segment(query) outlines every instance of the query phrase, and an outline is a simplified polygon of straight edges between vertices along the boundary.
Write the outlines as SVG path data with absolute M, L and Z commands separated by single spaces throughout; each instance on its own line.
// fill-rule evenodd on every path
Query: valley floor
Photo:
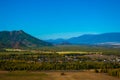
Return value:
M 92 71 L 88 71 L 74 72 L 64 72 L 64 75 L 61 75 L 62 72 L 58 71 L 57 73 L 57 71 L 51 72 L 32 72 L 18 71 L 11 72 L 5 71 L 0 71 L 0 80 L 119 80 L 119 78 L 115 77 L 109 76 L 106 74 L 100 73 L 96 73 Z

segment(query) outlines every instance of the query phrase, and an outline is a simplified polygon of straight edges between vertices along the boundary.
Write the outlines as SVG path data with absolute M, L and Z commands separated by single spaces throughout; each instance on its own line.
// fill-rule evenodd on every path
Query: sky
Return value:
M 120 0 L 0 0 L 0 31 L 7 31 L 18 30 L 22 30 L 31 35 L 41 39 L 46 39 L 67 38 L 79 36 L 83 34 L 96 34 L 112 32 L 120 32 Z

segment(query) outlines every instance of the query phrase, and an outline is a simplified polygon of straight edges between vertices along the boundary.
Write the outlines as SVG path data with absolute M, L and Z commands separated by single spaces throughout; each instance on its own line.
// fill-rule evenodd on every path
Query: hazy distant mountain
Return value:
M 0 34 L 0 47 L 11 48 L 15 48 L 30 47 L 36 47 L 47 46 L 51 46 L 52 44 L 38 39 L 28 34 L 21 30 L 19 31 L 1 31 Z
M 60 44 L 66 41 L 64 40 L 66 39 L 62 39 L 61 38 L 57 39 L 54 39 L 56 40 L 52 39 L 46 40 L 48 42 L 56 44 Z
M 107 44 L 108 46 L 109 43 L 114 45 L 115 44 L 113 43 L 118 44 L 120 43 L 120 33 L 106 33 L 102 34 L 90 34 L 84 35 L 77 37 L 73 37 L 64 41 L 64 40 L 61 39 L 61 42 L 60 41 L 59 39 L 59 43 L 65 42 L 67 42 L 73 44 Z M 53 43 L 55 42 L 56 44 L 57 40 L 52 40 L 52 44 Z

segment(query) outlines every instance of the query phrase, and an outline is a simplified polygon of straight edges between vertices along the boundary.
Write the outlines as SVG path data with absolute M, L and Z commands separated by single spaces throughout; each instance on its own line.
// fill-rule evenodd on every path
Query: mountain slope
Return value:
M 73 44 L 99 44 L 103 43 L 101 44 L 105 43 L 109 44 L 107 43 L 116 43 L 114 44 L 119 43 L 120 43 L 120 33 L 105 33 L 103 34 L 95 34 L 97 35 L 93 34 L 90 34 L 84 35 L 77 37 L 73 37 L 69 39 L 65 40 L 67 42 Z M 52 40 L 52 44 L 53 43 L 57 41 L 55 40 L 56 41 Z M 61 43 L 64 42 L 62 39 Z M 60 41 L 59 42 L 60 44 Z
M 19 31 L 4 31 L 0 32 L 0 47 L 4 47 L 7 48 L 5 47 L 10 48 L 15 48 L 30 47 L 38 47 L 45 46 L 49 46 L 53 45 L 49 43 L 38 39 L 28 34 L 21 30 Z
M 56 44 L 60 44 L 66 41 L 64 40 L 66 39 L 62 39 L 60 38 L 55 40 L 53 39 L 45 40 L 48 42 Z
M 96 44 L 110 42 L 120 42 L 120 33 L 104 33 L 104 34 L 90 35 L 83 35 L 75 38 L 71 38 L 66 41 L 69 41 L 70 43 L 81 44 Z

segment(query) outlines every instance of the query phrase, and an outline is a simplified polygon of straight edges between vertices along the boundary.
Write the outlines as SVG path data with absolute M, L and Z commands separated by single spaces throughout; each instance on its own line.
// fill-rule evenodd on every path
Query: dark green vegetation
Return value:
M 112 69 L 105 68 L 101 69 L 95 69 L 95 72 L 98 73 L 106 73 L 110 75 L 111 76 L 119 77 L 120 79 L 120 68 L 116 69 Z M 117 65 L 116 64 L 116 66 L 117 66 Z
M 33 48 L 44 46 L 49 46 L 53 45 L 49 43 L 38 39 L 28 34 L 21 30 L 19 31 L 10 31 L 12 32 L 8 31 L 4 31 L 0 32 L 0 48 L 24 48 L 35 47 Z
M 120 77 L 120 75 L 118 75 L 120 70 L 120 56 L 118 55 L 109 55 L 104 53 L 104 54 L 100 52 L 101 53 L 95 52 L 91 53 L 89 52 L 85 54 L 84 52 L 79 54 L 74 52 L 69 54 L 58 54 L 58 52 L 54 51 L 46 51 L 44 50 L 40 51 L 36 50 L 33 50 L 29 51 L 23 51 L 17 52 L 11 51 L 13 52 L 1 52 L 0 55 L 0 70 L 15 71 L 21 70 L 24 71 L 53 71 L 57 70 L 57 71 L 61 70 L 68 71 L 79 71 L 95 69 L 97 73 L 99 69 L 101 73 L 102 72 L 107 73 L 111 75 Z M 111 69 L 111 73 L 110 71 Z

